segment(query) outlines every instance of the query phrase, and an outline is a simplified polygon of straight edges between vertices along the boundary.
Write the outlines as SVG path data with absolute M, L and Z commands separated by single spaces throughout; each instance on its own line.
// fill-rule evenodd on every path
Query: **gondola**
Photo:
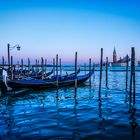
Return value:
M 73 77 L 65 78 L 67 77 L 58 80 L 57 82 L 55 79 L 44 79 L 46 80 L 38 79 L 22 79 L 18 80 L 16 79 L 12 80 L 8 79 L 7 81 L 7 85 L 11 88 L 30 88 L 35 89 L 50 88 L 63 87 L 73 85 L 75 84 L 75 79 L 77 79 L 77 84 L 79 84 L 83 83 L 91 77 L 93 73 L 93 71 L 90 72 L 84 75 L 78 76 L 76 77 L 78 78 Z
M 37 73 L 31 72 L 33 73 L 27 74 L 28 73 L 24 74 L 23 73 L 19 74 L 16 73 L 14 77 L 14 80 L 18 80 L 16 79 L 20 80 L 22 79 L 25 80 L 29 79 L 27 80 L 31 79 L 29 80 L 34 79 L 42 79 L 42 77 L 45 79 L 50 79 L 48 78 L 52 73 L 53 75 L 53 70 L 47 73 L 44 73 L 44 75 L 42 75 L 42 71 L 40 71 Z M 74 72 L 67 75 L 68 74 L 64 75 L 60 76 L 62 75 L 58 75 L 58 79 L 60 80 L 60 79 L 64 79 L 68 78 L 66 79 L 70 78 L 69 79 L 74 77 L 76 75 L 74 74 L 79 74 L 80 72 L 80 68 L 76 71 L 78 72 Z M 8 69 L 4 69 L 5 68 L 0 67 L 0 73 L 1 71 L 0 77 L 1 75 L 0 80 L 0 86 L 1 88 L 4 84 L 2 79 L 3 79 L 2 72 L 3 68 L 5 71 L 7 71 L 7 73 L 10 80 L 11 75 L 11 71 L 10 73 Z M 57 76 L 55 75 L 53 76 L 51 76 L 51 81 L 56 80 L 57 78 Z

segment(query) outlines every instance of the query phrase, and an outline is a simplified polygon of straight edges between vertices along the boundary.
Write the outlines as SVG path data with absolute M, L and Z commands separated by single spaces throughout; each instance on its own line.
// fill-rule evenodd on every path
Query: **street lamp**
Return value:
M 10 50 L 14 50 L 12 49 L 17 48 L 17 49 L 19 52 L 21 47 L 17 44 L 14 46 L 10 46 L 9 42 L 7 45 L 8 51 L 8 66 L 10 70 Z

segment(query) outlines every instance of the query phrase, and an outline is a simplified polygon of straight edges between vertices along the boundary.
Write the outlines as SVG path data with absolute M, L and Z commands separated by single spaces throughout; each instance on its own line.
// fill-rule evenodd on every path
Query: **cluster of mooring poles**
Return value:
M 3 55 L 2 58 L 2 62 L 1 67 L 5 68 L 6 66 L 8 69 L 8 73 L 12 80 L 16 78 L 15 77 L 19 79 L 21 78 L 21 75 L 23 75 L 23 71 L 27 72 L 26 73 L 26 76 L 30 77 L 30 74 L 31 70 L 35 72 L 36 76 L 38 76 L 38 72 L 40 67 L 42 74 L 41 80 L 45 79 L 47 63 L 47 59 L 45 59 L 42 57 L 41 56 L 41 61 L 39 64 L 39 60 L 36 59 L 35 61 L 35 65 L 31 65 L 31 62 L 29 57 L 27 60 L 27 64 L 24 64 L 24 60 L 22 58 L 19 64 L 19 60 L 17 64 L 12 63 L 14 62 L 13 59 L 14 59 L 13 56 L 10 55 L 10 50 L 17 48 L 17 50 L 20 50 L 20 46 L 18 44 L 12 47 L 11 47 L 9 43 L 7 46 L 8 53 L 8 63 L 7 65 Z M 62 76 L 62 66 L 61 57 L 59 60 L 58 55 L 59 54 L 56 54 L 56 58 L 53 58 L 53 65 L 49 67 L 53 67 L 53 75 L 56 76 L 56 82 L 57 88 L 59 85 L 59 76 Z M 75 76 L 75 88 L 77 88 L 77 77 L 78 65 L 77 52 L 75 52 L 75 62 L 74 66 Z M 91 65 L 91 57 L 89 60 L 89 72 L 93 71 L 92 70 Z M 91 76 L 89 79 L 89 84 L 91 87 Z M 16 71 L 17 70 L 19 71 Z
M 133 46 L 131 49 L 131 62 L 130 77 L 130 87 L 129 85 L 130 89 L 129 89 L 130 91 L 130 101 L 131 103 L 132 99 L 135 104 L 136 89 L 135 74 L 135 49 Z M 101 52 L 100 65 L 100 69 L 99 84 L 99 98 L 101 95 L 102 79 L 103 63 L 103 48 L 101 48 Z M 107 90 L 109 88 L 108 85 L 108 64 L 109 66 L 108 61 L 108 57 L 106 57 L 106 66 L 105 64 L 106 68 L 105 66 L 106 75 L 105 73 L 106 77 L 106 86 Z M 128 61 L 128 56 L 127 54 L 126 67 L 126 90 L 128 90 L 128 65 L 129 59 Z

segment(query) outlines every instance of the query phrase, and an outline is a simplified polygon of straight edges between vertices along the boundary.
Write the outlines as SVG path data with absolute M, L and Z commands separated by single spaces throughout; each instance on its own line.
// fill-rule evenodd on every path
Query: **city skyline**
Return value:
M 42 57 L 47 58 L 50 63 L 57 53 L 61 58 L 63 63 L 74 63 L 74 55 L 77 50 L 78 54 L 79 63 L 87 62 L 90 57 L 95 62 L 100 62 L 100 48 L 104 48 L 104 60 L 108 56 L 110 61 L 112 61 L 112 54 L 115 46 L 117 53 L 118 58 L 123 57 L 127 54 L 130 56 L 131 47 L 135 47 L 136 51 L 136 57 L 139 61 L 140 45 L 139 37 L 140 31 L 140 15 L 139 17 L 140 2 L 136 0 L 124 1 L 119 0 L 117 1 L 105 0 L 107 1 L 95 0 L 66 0 L 22 0 L 21 1 L 15 0 L 2 0 L 0 3 L 0 18 L 2 19 L 0 23 L 0 32 L 1 30 L 0 39 L 0 57 L 4 56 L 7 57 L 7 42 L 12 46 L 16 44 L 20 44 L 21 48 L 20 53 L 15 50 L 11 51 L 11 55 L 14 55 L 15 60 L 23 58 L 25 59 L 29 58 L 33 61 Z

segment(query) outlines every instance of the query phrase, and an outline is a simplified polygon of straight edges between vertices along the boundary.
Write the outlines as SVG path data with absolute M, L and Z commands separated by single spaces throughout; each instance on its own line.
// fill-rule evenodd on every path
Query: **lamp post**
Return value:
M 10 50 L 14 50 L 12 49 L 17 48 L 17 49 L 19 52 L 21 47 L 17 44 L 14 46 L 10 46 L 9 42 L 7 45 L 8 53 L 8 67 L 10 70 Z

